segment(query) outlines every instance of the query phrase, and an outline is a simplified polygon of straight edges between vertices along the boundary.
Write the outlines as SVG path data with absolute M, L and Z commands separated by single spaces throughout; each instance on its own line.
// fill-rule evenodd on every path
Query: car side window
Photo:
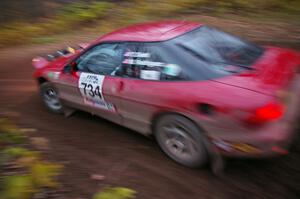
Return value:
M 165 58 L 169 57 L 166 52 L 159 42 L 157 43 L 128 43 L 125 48 L 124 55 L 122 63 L 122 71 L 124 77 L 136 78 L 140 79 L 156 81 L 162 81 L 177 80 L 181 79 L 180 72 L 181 70 L 179 66 L 170 62 L 168 62 Z
M 124 56 L 122 62 L 122 70 L 121 72 L 123 77 L 138 78 L 139 78 L 140 74 L 140 67 L 137 65 L 139 64 L 134 63 L 137 59 L 137 57 L 130 56 L 126 56 L 130 53 L 137 52 L 138 50 L 138 44 L 134 43 L 130 43 L 125 46 Z
M 119 44 L 118 43 L 114 44 L 101 44 L 94 47 L 87 51 L 77 59 L 76 63 L 77 65 L 77 70 L 82 72 L 86 72 L 104 75 L 114 75 L 114 74 L 118 67 L 120 67 L 122 58 L 124 53 L 123 52 L 123 44 Z

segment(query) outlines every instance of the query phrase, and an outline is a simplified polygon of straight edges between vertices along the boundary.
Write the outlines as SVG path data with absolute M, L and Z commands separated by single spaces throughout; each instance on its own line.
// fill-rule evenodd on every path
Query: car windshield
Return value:
M 203 26 L 194 31 L 188 33 L 180 37 L 176 41 L 176 45 L 181 48 L 185 51 L 201 59 L 206 62 L 213 64 L 220 65 L 232 65 L 246 68 L 250 69 L 252 64 L 262 55 L 263 49 L 260 47 L 249 42 L 244 41 L 238 38 L 227 33 L 223 32 L 211 27 Z

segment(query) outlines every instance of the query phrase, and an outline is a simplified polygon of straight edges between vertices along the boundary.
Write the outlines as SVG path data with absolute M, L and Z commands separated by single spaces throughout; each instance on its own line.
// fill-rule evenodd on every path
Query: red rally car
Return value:
M 39 85 L 41 96 L 47 108 L 54 113 L 63 113 L 67 110 L 80 109 L 102 117 L 146 135 L 153 134 L 162 150 L 172 159 L 188 167 L 199 167 L 208 161 L 210 154 L 216 153 L 227 156 L 244 157 L 262 157 L 288 153 L 287 148 L 293 138 L 294 134 L 291 125 L 297 117 L 297 107 L 299 103 L 300 81 L 297 71 L 300 61 L 299 54 L 292 50 L 273 47 L 262 47 L 246 41 L 214 28 L 193 22 L 179 21 L 163 21 L 130 26 L 105 35 L 92 43 L 81 47 L 75 50 L 71 48 L 56 53 L 47 57 L 37 57 L 33 59 L 33 64 L 36 69 L 34 75 Z

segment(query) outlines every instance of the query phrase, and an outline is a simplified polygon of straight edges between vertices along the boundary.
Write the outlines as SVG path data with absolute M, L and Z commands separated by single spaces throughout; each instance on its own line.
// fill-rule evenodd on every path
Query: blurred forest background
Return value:
M 298 26 L 300 22 L 300 0 L 105 0 L 42 0 L 0 0 L 0 47 L 12 45 L 31 43 L 46 43 L 55 40 L 54 35 L 78 31 L 84 29 L 88 29 L 85 31 L 97 31 L 99 34 L 128 24 L 152 20 L 176 18 L 177 19 L 191 19 L 187 16 L 198 15 L 203 15 L 235 18 L 240 17 L 258 21 L 263 20 L 282 21 Z

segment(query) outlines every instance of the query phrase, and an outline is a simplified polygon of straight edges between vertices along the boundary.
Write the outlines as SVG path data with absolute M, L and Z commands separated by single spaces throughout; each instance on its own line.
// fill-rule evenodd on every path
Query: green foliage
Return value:
M 35 40 L 31 38 L 48 38 L 44 36 L 58 33 L 67 31 L 75 27 L 77 28 L 84 24 L 88 24 L 93 23 L 97 20 L 100 20 L 106 17 L 113 5 L 112 3 L 96 1 L 89 3 L 79 1 L 75 3 L 65 6 L 64 8 L 57 12 L 57 14 L 51 18 L 42 22 L 33 24 L 32 23 L 18 22 L 8 24 L 0 28 L 0 47 L 7 45 L 13 45 L 25 43 L 32 41 L 42 42 L 53 41 L 53 39 L 39 39 Z
M 37 191 L 34 188 L 32 179 L 30 175 L 17 175 L 15 176 L 9 176 L 4 178 L 3 183 L 4 190 L 0 195 L 1 199 L 30 199 L 32 194 Z
M 121 187 L 117 187 L 113 188 L 107 188 L 102 191 L 95 194 L 93 198 L 94 199 L 134 199 L 135 197 L 136 192 L 133 190 L 127 188 Z
M 44 44 L 51 43 L 55 42 L 57 38 L 52 36 L 40 36 L 42 37 L 38 37 L 32 38 L 32 39 L 31 41 L 36 44 Z
M 9 119 L 4 118 L 0 118 L 0 133 L 20 133 L 19 129 L 8 120 Z
M 39 153 L 34 151 L 31 151 L 25 148 L 21 147 L 8 147 L 1 152 L 0 160 L 0 164 L 3 164 L 4 162 L 13 161 L 17 161 L 18 165 L 21 166 L 26 166 L 34 161 L 39 158 Z
M 0 118 L 0 143 L 20 144 L 23 143 L 26 139 L 25 135 L 14 125 L 8 121 L 8 120 L 4 118 Z
M 10 148 L 6 148 L 3 152 L 3 154 L 8 156 L 12 158 L 16 158 L 32 156 L 36 155 L 36 152 L 31 151 L 25 148 L 19 147 L 8 147 Z
M 60 173 L 62 168 L 62 166 L 57 164 L 53 164 L 45 162 L 40 161 L 38 162 L 37 162 L 31 166 L 31 172 L 34 185 L 35 185 L 38 187 L 48 187 L 52 188 L 57 186 L 57 184 L 56 180 L 55 180 Z
M 18 175 L 5 177 L 3 181 L 3 191 L 0 193 L 1 199 L 26 199 L 31 198 L 32 194 L 39 191 L 40 188 L 48 187 L 49 188 L 55 188 L 58 184 L 56 181 L 57 176 L 61 173 L 62 165 L 47 163 L 40 160 L 35 160 L 33 164 L 30 164 L 28 174 L 24 175 Z
M 41 160 L 38 152 L 28 150 L 28 149 L 20 147 L 9 147 L 2 151 L 1 162 L 7 162 L 13 159 L 15 163 L 25 169 L 27 175 L 17 175 L 5 177 L 2 183 L 1 182 L 2 191 L 0 194 L 0 199 L 27 199 L 31 198 L 32 194 L 39 192 L 40 188 L 55 188 L 58 184 L 56 179 L 62 171 L 62 166 L 58 164 L 54 164 L 47 162 Z M 131 199 L 135 198 L 135 191 L 127 188 L 117 187 L 115 188 L 108 188 L 101 192 L 95 194 L 94 199 Z
M 101 18 L 105 17 L 108 12 L 112 7 L 112 3 L 93 1 L 95 2 L 89 3 L 79 2 L 71 4 L 70 5 L 63 8 L 53 19 L 49 21 L 48 26 L 51 27 L 51 26 L 64 25 L 64 27 L 63 28 L 75 26 L 79 26 L 81 24 L 85 23 L 89 23 Z
M 56 178 L 60 173 L 62 169 L 61 165 L 51 163 L 43 161 L 39 152 L 33 151 L 20 146 L 13 142 L 13 146 L 7 147 L 1 151 L 0 156 L 0 166 L 4 166 L 4 170 L 6 165 L 13 165 L 12 169 L 17 168 L 17 172 L 21 174 L 15 175 L 5 177 L 1 179 L 0 190 L 0 199 L 30 199 L 34 193 L 39 192 L 41 188 L 53 188 L 57 186 Z M 14 125 L 6 119 L 0 119 L 0 135 L 7 135 L 22 134 L 22 138 L 26 136 Z M 2 139 L 1 141 L 4 145 L 11 144 L 11 139 Z
M 141 1 L 139 0 L 135 0 L 130 9 L 128 9 L 128 14 L 144 16 L 149 14 L 153 17 L 170 15 L 174 14 L 197 11 L 194 13 L 198 13 L 204 10 L 209 10 L 209 13 L 212 14 L 220 12 L 241 13 L 247 14 L 248 13 L 253 13 L 278 12 L 278 11 L 290 13 L 293 12 L 295 13 L 300 11 L 300 5 L 299 0 L 263 0 L 265 1 L 257 0 L 194 0 L 155 0 L 149 1 L 145 0 Z
M 39 152 L 29 150 L 23 147 L 15 145 L 6 148 L 0 152 L 0 161 L 1 165 L 5 165 L 2 163 L 10 163 L 16 165 L 19 170 L 21 167 L 22 171 L 21 174 L 4 177 L 0 178 L 0 199 L 28 199 L 32 198 L 33 194 L 37 193 L 44 188 L 55 188 L 58 184 L 56 180 L 62 169 L 62 165 L 50 163 L 42 160 Z M 94 195 L 93 199 L 134 199 L 136 192 L 130 189 L 121 187 L 117 187 L 113 188 L 108 188 Z M 0 119 L 0 135 L 5 134 L 22 134 L 22 132 L 14 125 L 6 119 Z
M 227 13 L 254 16 L 264 16 L 268 15 L 274 17 L 284 14 L 299 16 L 300 10 L 300 0 L 213 0 L 134 0 L 118 1 L 114 3 L 110 1 L 93 0 L 88 3 L 83 1 L 78 0 L 73 3 L 67 4 L 54 14 L 54 16 L 36 23 L 20 22 L 10 23 L 0 28 L 0 48 L 9 45 L 13 45 L 27 43 L 31 42 L 36 43 L 47 43 L 55 41 L 55 37 L 48 37 L 52 34 L 64 33 L 71 30 L 79 30 L 80 28 L 99 23 L 100 25 L 99 30 L 103 32 L 110 31 L 116 27 L 125 26 L 129 24 L 175 16 L 179 14 L 188 13 L 205 13 L 210 15 Z
M 26 138 L 24 135 L 17 133 L 9 133 L 3 134 L 5 133 L 1 134 L 0 132 L 0 143 L 2 142 L 14 144 L 20 144 L 24 142 Z

